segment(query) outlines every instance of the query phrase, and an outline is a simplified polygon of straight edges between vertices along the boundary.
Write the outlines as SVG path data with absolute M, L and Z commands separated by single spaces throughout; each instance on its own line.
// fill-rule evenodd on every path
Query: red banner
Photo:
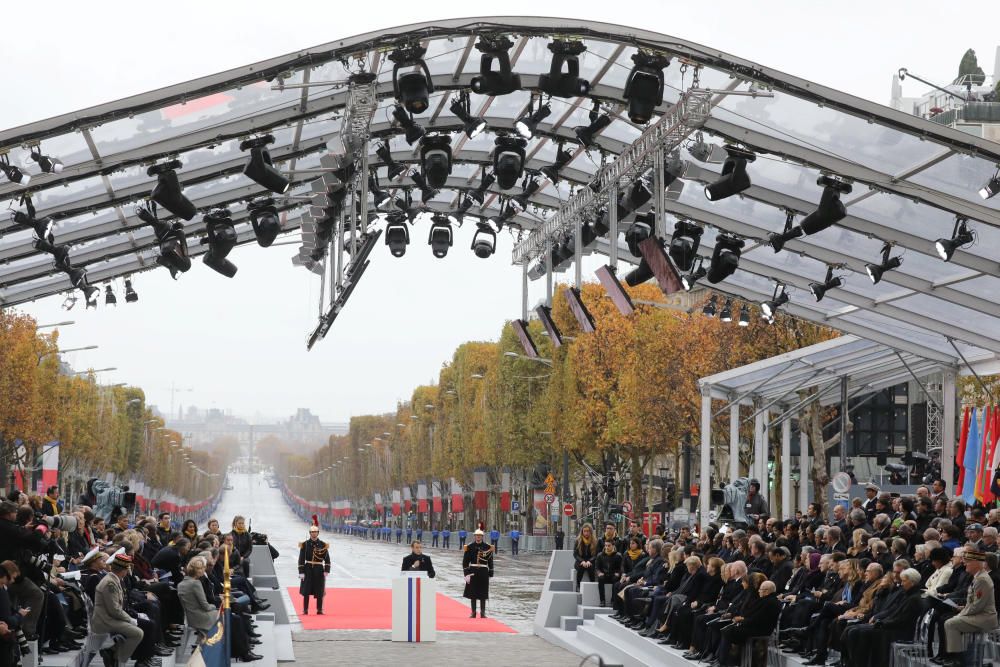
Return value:
M 476 471 L 474 474 L 474 505 L 476 510 L 484 510 L 488 509 L 487 475 L 486 471 Z
M 511 509 L 511 477 L 509 472 L 504 472 L 501 476 L 500 511 L 505 512 L 509 512 Z
M 464 511 L 464 496 L 462 486 L 453 477 L 451 481 L 452 489 L 451 511 L 454 513 L 460 513 Z
M 443 507 L 441 487 L 441 482 L 435 480 L 432 484 L 432 512 L 439 513 L 443 511 Z

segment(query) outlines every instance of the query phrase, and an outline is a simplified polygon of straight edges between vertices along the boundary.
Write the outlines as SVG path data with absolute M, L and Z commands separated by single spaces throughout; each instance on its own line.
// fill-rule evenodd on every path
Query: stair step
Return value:
M 560 628 L 565 631 L 574 631 L 583 623 L 584 619 L 580 616 L 563 616 L 560 620 Z
M 614 612 L 614 609 L 609 607 L 591 606 L 581 605 L 577 606 L 577 612 L 579 616 L 587 620 L 593 620 L 598 615 L 609 615 Z

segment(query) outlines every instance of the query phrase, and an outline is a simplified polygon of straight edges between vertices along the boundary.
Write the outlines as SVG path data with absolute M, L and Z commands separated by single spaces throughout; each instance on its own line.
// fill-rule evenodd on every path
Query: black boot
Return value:
M 308 615 L 309 611 L 309 599 L 306 595 L 303 599 L 303 615 Z
M 470 601 L 471 603 L 471 611 L 470 618 L 476 618 L 476 602 L 474 599 Z
M 323 598 L 321 597 L 317 597 L 317 612 L 316 610 L 317 615 L 323 615 Z
M 480 603 L 480 617 L 482 618 L 486 618 L 487 616 L 485 610 L 486 604 L 486 600 L 481 598 Z

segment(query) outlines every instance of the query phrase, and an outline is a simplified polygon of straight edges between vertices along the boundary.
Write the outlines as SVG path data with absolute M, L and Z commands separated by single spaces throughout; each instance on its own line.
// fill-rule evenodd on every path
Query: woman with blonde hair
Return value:
M 595 583 L 596 575 L 597 539 L 594 534 L 593 527 L 590 523 L 585 523 L 582 527 L 574 547 L 574 556 L 576 576 L 576 591 L 579 592 L 584 573 L 589 575 L 590 581 Z

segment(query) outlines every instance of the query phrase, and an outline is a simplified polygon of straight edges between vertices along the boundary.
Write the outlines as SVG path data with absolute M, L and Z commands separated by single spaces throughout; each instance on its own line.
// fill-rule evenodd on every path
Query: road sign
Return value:
M 546 493 L 544 496 L 544 501 L 549 504 L 555 502 L 555 497 L 553 493 Z
M 629 513 L 633 511 L 633 506 L 631 502 L 629 501 L 624 501 L 622 504 L 622 508 L 625 513 Z
M 837 493 L 846 493 L 850 490 L 851 484 L 851 476 L 845 472 L 839 472 L 833 476 L 832 481 L 833 490 Z
M 556 488 L 556 481 L 550 472 L 545 479 L 545 491 L 547 495 L 554 495 Z
M 511 504 L 511 512 L 516 513 L 520 511 L 520 505 L 519 501 L 512 501 Z
M 574 512 L 574 506 L 570 503 L 566 503 L 563 507 L 563 513 L 567 516 L 573 516 Z

